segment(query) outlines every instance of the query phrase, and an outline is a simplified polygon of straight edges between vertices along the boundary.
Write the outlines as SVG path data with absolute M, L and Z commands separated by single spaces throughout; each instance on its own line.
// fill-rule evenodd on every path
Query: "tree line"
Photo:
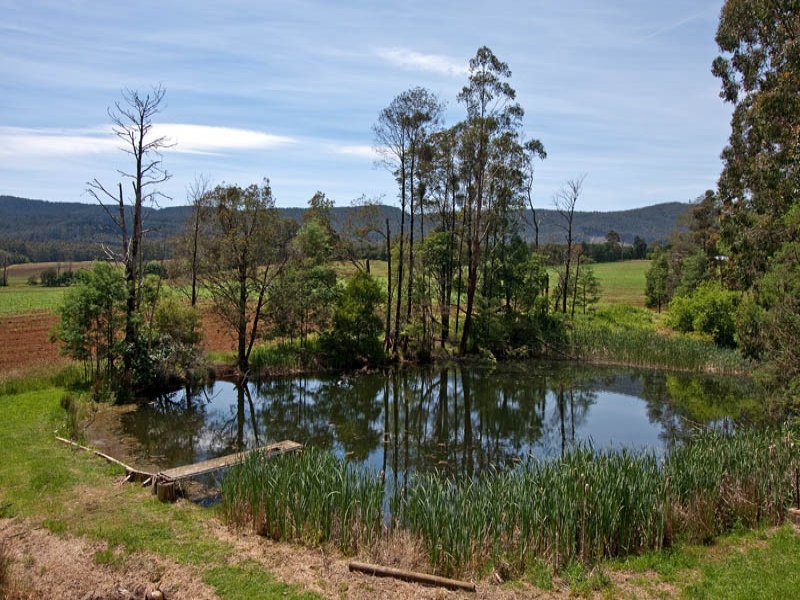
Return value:
M 87 274 L 79 274 L 61 312 L 60 338 L 69 354 L 83 361 L 89 376 L 129 391 L 197 370 L 201 303 L 215 314 L 236 340 L 236 367 L 242 378 L 250 375 L 254 353 L 264 339 L 286 341 L 322 365 L 348 367 L 382 362 L 388 357 L 428 360 L 436 352 L 487 352 L 497 356 L 532 356 L 561 347 L 565 339 L 564 318 L 597 303 L 599 289 L 585 247 L 576 237 L 574 218 L 586 176 L 570 179 L 554 199 L 563 246 L 525 242 L 524 227 L 539 228 L 533 192 L 536 164 L 548 156 L 540 140 L 523 137 L 523 111 L 509 82 L 512 71 L 485 46 L 470 60 L 468 81 L 457 98 L 465 112 L 464 120 L 445 128 L 442 100 L 420 86 L 401 93 L 380 113 L 373 129 L 381 163 L 395 176 L 401 218 L 395 231 L 375 201 L 356 201 L 350 222 L 333 223 L 333 202 L 320 192 L 313 196 L 300 222 L 280 216 L 268 180 L 244 187 L 224 183 L 213 187 L 201 177 L 187 190 L 191 213 L 162 273 L 145 259 L 145 209 L 159 196 L 158 185 L 169 178 L 160 153 L 171 141 L 153 135 L 153 120 L 162 110 L 165 91 L 160 86 L 147 93 L 128 90 L 110 112 L 116 133 L 133 159 L 131 171 L 121 173 L 124 180 L 110 187 L 94 178 L 87 186 L 118 232 L 118 242 L 103 247 L 107 258 L 121 267 L 102 266 Z M 368 258 L 383 253 L 388 272 L 376 278 Z M 625 256 L 619 236 L 611 233 L 604 247 Z M 333 259 L 350 263 L 353 273 L 342 281 Z
M 725 0 L 715 38 L 722 54 L 713 61 L 712 72 L 721 82 L 720 97 L 733 107 L 730 138 L 722 153 L 723 167 L 716 190 L 709 190 L 695 201 L 689 219 L 689 231 L 673 238 L 667 248 L 656 255 L 647 278 L 647 303 L 659 309 L 669 304 L 670 320 L 677 329 L 705 333 L 722 345 L 736 345 L 744 355 L 760 362 L 755 374 L 784 406 L 795 412 L 800 405 L 800 247 L 800 116 L 800 5 L 794 0 Z

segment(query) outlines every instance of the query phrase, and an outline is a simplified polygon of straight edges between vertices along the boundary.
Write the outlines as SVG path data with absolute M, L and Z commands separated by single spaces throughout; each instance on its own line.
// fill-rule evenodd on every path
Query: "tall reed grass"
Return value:
M 682 335 L 668 336 L 662 335 L 655 331 L 639 328 L 622 329 L 588 322 L 577 322 L 571 337 L 573 352 L 576 358 L 652 368 L 665 368 L 690 372 L 709 372 L 734 375 L 749 373 L 753 366 L 734 350 L 717 346 L 711 342 L 692 338 Z
M 223 515 L 231 522 L 250 525 L 258 532 L 277 540 L 296 540 L 315 544 L 325 542 L 333 543 L 344 552 L 354 552 L 373 543 L 381 532 L 383 521 L 384 484 L 379 476 L 339 460 L 330 453 L 309 447 L 301 453 L 272 457 L 259 453 L 251 453 L 243 463 L 230 469 L 223 479 L 221 487 Z
M 522 573 L 530 565 L 545 560 L 557 571 L 576 561 L 590 564 L 602 559 L 662 548 L 678 540 L 706 541 L 738 525 L 780 524 L 787 508 L 798 501 L 795 474 L 800 463 L 793 433 L 786 430 L 752 430 L 729 435 L 709 431 L 659 457 L 652 452 L 598 451 L 585 445 L 556 458 L 529 460 L 510 472 L 489 472 L 473 479 L 447 479 L 434 474 L 414 474 L 403 492 L 391 500 L 391 519 L 382 519 L 384 488 L 376 474 L 338 461 L 328 453 L 310 449 L 299 455 L 270 459 L 254 456 L 227 475 L 223 483 L 223 513 L 232 523 L 247 524 L 276 539 L 292 539 L 316 543 L 330 541 L 346 552 L 369 549 L 371 544 L 400 530 L 419 541 L 433 570 L 450 576 L 481 572 L 495 564 L 515 573 Z

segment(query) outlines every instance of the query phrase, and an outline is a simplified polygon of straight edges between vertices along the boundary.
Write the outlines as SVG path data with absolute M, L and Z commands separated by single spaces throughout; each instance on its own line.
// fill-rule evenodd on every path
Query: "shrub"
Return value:
M 349 280 L 337 302 L 334 320 L 333 329 L 321 336 L 321 346 L 329 363 L 333 366 L 346 368 L 367 364 L 375 364 L 383 361 L 384 357 L 383 347 L 379 339 L 382 329 L 382 322 L 376 311 L 383 299 L 383 293 L 378 283 L 371 275 L 364 272 L 358 272 Z
M 685 333 L 695 332 L 707 335 L 718 345 L 732 348 L 736 345 L 735 337 L 736 329 L 735 319 L 738 297 L 736 293 L 725 290 L 717 283 L 708 282 L 701 285 L 688 296 L 677 296 L 670 302 L 667 323 L 677 330 Z

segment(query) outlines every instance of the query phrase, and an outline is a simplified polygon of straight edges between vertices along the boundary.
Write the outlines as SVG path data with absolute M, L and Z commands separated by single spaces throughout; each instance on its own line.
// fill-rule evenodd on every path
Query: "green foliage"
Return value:
M 144 265 L 143 274 L 145 276 L 156 276 L 162 278 L 167 278 L 168 276 L 167 270 L 163 262 L 157 261 L 149 261 Z
M 62 352 L 83 364 L 93 380 L 100 380 L 110 384 L 115 381 L 120 368 L 123 349 L 122 332 L 125 320 L 126 287 L 122 272 L 108 263 L 97 263 L 93 269 L 79 272 L 76 284 L 69 289 L 59 310 L 60 322 L 55 332 L 62 345 Z
M 666 368 L 694 372 L 709 372 L 733 374 L 750 373 L 753 365 L 734 350 L 718 346 L 712 342 L 683 335 L 664 336 L 653 328 L 653 317 L 648 311 L 624 306 L 603 307 L 588 318 L 577 319 L 571 331 L 570 341 L 573 355 L 580 359 L 656 368 Z
M 69 285 L 76 279 L 76 273 L 71 270 L 67 270 L 59 272 L 56 268 L 50 267 L 40 272 L 39 281 L 43 287 L 60 287 Z
M 153 315 L 152 328 L 146 333 L 149 337 L 148 355 L 156 370 L 155 381 L 165 381 L 177 377 L 184 380 L 198 380 L 202 375 L 203 365 L 199 351 L 199 344 L 201 340 L 201 319 L 199 311 L 179 299 L 174 295 L 168 295 L 159 301 Z
M 566 329 L 564 325 L 564 319 L 557 314 L 549 314 L 546 297 L 539 297 L 531 311 L 526 313 L 504 310 L 494 310 L 481 299 L 481 309 L 475 317 L 473 339 L 476 349 L 488 351 L 497 358 L 525 358 L 560 352 L 566 347 Z
M 379 337 L 384 328 L 377 310 L 384 300 L 383 292 L 375 279 L 369 274 L 359 271 L 346 284 L 337 302 L 332 329 L 321 336 L 321 346 L 330 364 L 339 367 L 356 366 L 360 364 L 373 364 L 381 362 L 384 356 L 383 349 Z
M 591 265 L 586 264 L 582 266 L 581 270 L 576 281 L 577 291 L 576 297 L 577 305 L 585 315 L 589 308 L 598 303 L 600 299 L 600 284 Z
M 688 295 L 698 288 L 702 283 L 708 279 L 708 261 L 705 254 L 700 251 L 684 258 L 681 263 L 680 278 L 673 293 L 674 296 Z
M 709 282 L 701 285 L 688 296 L 677 296 L 670 302 L 667 323 L 672 327 L 684 333 L 695 332 L 707 335 L 718 345 L 728 347 L 735 347 L 735 319 L 738 302 L 738 294 L 723 289 L 718 283 Z
M 652 308 L 657 308 L 660 313 L 662 308 L 668 302 L 669 298 L 668 288 L 669 272 L 669 264 L 665 253 L 660 253 L 654 257 L 646 276 L 646 281 L 645 294 L 647 307 Z

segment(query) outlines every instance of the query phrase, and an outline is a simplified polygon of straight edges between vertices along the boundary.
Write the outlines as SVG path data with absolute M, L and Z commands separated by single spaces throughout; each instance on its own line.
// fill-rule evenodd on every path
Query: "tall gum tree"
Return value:
M 437 96 L 425 88 L 416 87 L 399 94 L 379 115 L 378 120 L 373 127 L 377 150 L 381 156 L 381 162 L 395 177 L 398 183 L 401 214 L 399 237 L 399 253 L 397 269 L 397 298 L 395 312 L 394 332 L 392 336 L 392 350 L 396 352 L 400 336 L 404 278 L 405 274 L 405 245 L 406 231 L 405 226 L 406 210 L 410 211 L 407 305 L 406 319 L 410 318 L 413 287 L 414 247 L 414 219 L 419 202 L 415 189 L 416 173 L 420 150 L 431 130 L 439 124 L 443 108 Z
M 481 244 L 487 232 L 483 222 L 485 200 L 488 192 L 490 153 L 494 140 L 510 131 L 518 131 L 524 112 L 521 106 L 515 101 L 516 93 L 507 81 L 512 76 L 508 65 L 497 58 L 489 48 L 483 46 L 469 62 L 469 81 L 458 96 L 458 101 L 465 105 L 467 112 L 463 140 L 464 162 L 468 170 L 466 202 L 469 218 L 468 271 L 466 307 L 459 350 L 463 354 L 467 352 L 469 339 L 471 334 L 475 295 L 477 287 L 479 266 L 481 261 Z

